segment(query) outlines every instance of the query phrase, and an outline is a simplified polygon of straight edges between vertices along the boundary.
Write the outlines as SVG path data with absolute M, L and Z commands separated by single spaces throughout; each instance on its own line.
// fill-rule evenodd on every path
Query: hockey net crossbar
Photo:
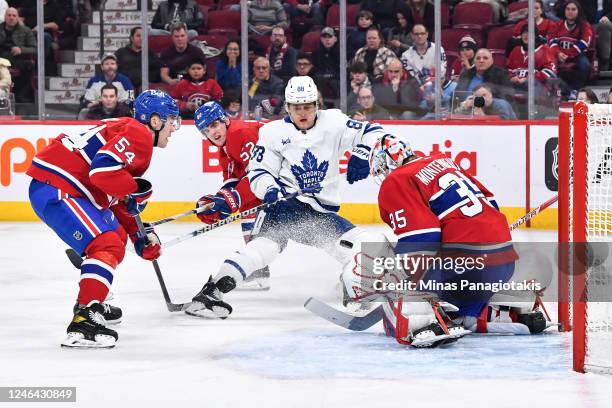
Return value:
M 563 331 L 573 330 L 573 369 L 580 372 L 592 371 L 612 374 L 612 304 L 609 291 L 612 287 L 612 261 L 608 249 L 612 241 L 612 106 L 577 103 L 572 112 L 561 112 L 559 124 L 559 148 L 558 152 L 559 174 L 559 321 Z

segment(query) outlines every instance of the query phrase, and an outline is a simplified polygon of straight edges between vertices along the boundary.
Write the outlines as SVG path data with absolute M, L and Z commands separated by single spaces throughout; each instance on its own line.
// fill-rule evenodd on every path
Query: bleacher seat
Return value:
M 451 69 L 456 59 L 459 58 L 459 53 L 455 51 L 447 51 L 445 48 L 446 62 L 447 60 L 446 77 L 450 78 Z
M 528 1 L 517 1 L 509 4 L 507 9 L 508 13 L 508 14 L 524 9 L 528 8 Z
M 471 2 L 469 3 L 461 3 L 456 5 L 453 12 L 453 27 L 457 27 L 459 25 L 470 24 L 479 26 L 483 28 L 493 23 L 493 9 L 488 3 Z
M 240 17 L 241 13 L 239 11 L 219 10 L 209 10 L 206 27 L 207 27 L 206 34 L 223 34 L 228 36 L 237 35 L 240 33 L 241 26 Z
M 271 37 L 268 35 L 249 34 L 249 38 L 251 39 L 255 39 L 257 42 L 263 49 L 265 52 L 271 43 Z
M 490 49 L 501 50 L 505 50 L 508 40 L 512 37 L 513 25 L 507 25 L 505 26 L 492 27 L 487 33 L 487 42 L 486 46 Z
M 506 68 L 507 62 L 507 58 L 505 54 L 504 50 L 491 50 L 494 62 L 494 65 L 496 65 L 503 68 Z
M 336 29 L 340 26 L 339 10 L 339 4 L 334 4 L 327 10 L 326 25 Z M 357 27 L 356 17 L 360 10 L 360 4 L 347 4 L 347 12 L 346 23 L 347 27 Z
M 148 38 L 149 44 L 149 48 L 155 52 L 159 54 L 164 50 L 172 45 L 172 36 L 149 36 Z
M 206 41 L 209 46 L 222 50 L 224 49 L 225 45 L 231 37 L 229 37 L 222 35 L 210 35 L 206 34 L 204 35 L 200 35 L 194 38 L 201 41 Z
M 310 54 L 319 48 L 320 42 L 320 31 L 316 30 L 318 31 L 313 31 L 306 33 L 302 39 L 301 51 Z
M 479 46 L 483 43 L 483 38 L 481 30 L 472 30 L 464 28 L 448 28 L 442 30 L 442 45 L 445 51 L 453 51 L 458 52 L 458 44 L 461 38 L 467 35 L 471 35 Z
M 442 28 L 446 28 L 451 26 L 451 20 L 450 7 L 448 3 L 441 3 L 441 20 Z
M 199 5 L 203 6 L 207 6 L 211 9 L 213 9 L 215 6 L 215 0 L 196 0 L 196 3 Z

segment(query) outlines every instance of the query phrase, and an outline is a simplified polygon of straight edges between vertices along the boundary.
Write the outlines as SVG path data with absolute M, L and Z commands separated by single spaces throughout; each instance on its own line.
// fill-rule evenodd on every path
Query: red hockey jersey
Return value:
M 544 44 L 535 49 L 535 78 L 542 82 L 546 82 L 547 78 L 556 78 L 556 67 L 554 57 L 547 44 Z M 508 68 L 510 78 L 515 77 L 526 78 L 528 75 L 528 52 L 521 46 L 516 46 L 509 55 L 507 62 L 507 70 Z
M 500 245 L 511 242 L 511 236 L 506 218 L 496 207 L 493 194 L 476 179 L 462 171 L 456 163 L 442 154 L 419 158 L 404 165 L 392 172 L 382 183 L 378 198 L 381 218 L 392 228 L 400 243 L 467 243 Z M 516 255 L 511 246 L 501 245 L 502 252 L 497 252 L 501 263 L 516 259 Z
M 567 55 L 569 60 L 571 60 L 587 50 L 591 43 L 593 34 L 592 27 L 586 22 L 580 26 L 576 25 L 573 29 L 569 29 L 565 20 L 560 20 L 554 24 L 548 35 L 549 45 L 551 50 L 555 55 L 561 52 Z
M 246 121 L 232 121 L 227 131 L 226 138 L 226 144 L 220 150 L 220 164 L 223 170 L 224 187 L 233 187 L 240 195 L 240 205 L 242 211 L 253 207 L 260 203 L 259 199 L 251 192 L 249 180 L 245 177 L 248 170 L 248 165 L 253 150 L 258 140 L 258 132 L 263 123 Z
M 223 90 L 215 79 L 210 79 L 200 82 L 193 82 L 186 79 L 182 79 L 171 92 L 171 95 L 177 102 L 181 111 L 186 110 L 186 104 L 189 102 L 194 102 L 197 106 L 201 106 L 202 104 L 211 100 L 220 101 L 223 96 Z
M 110 207 L 114 202 L 137 190 L 137 185 L 133 178 L 142 176 L 149 166 L 153 150 L 153 137 L 147 128 L 134 119 L 128 117 L 102 120 L 94 127 L 80 134 L 61 134 L 35 156 L 27 174 L 35 179 L 53 186 L 72 196 L 87 198 L 98 210 Z

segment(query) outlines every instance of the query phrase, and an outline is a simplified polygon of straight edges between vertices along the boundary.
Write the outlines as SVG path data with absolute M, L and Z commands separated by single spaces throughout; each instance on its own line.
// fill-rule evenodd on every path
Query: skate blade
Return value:
M 442 335 L 424 339 L 416 339 L 412 341 L 410 345 L 416 348 L 431 348 L 456 342 L 458 339 L 472 332 L 465 329 L 454 330 L 452 334 Z
M 227 309 L 213 306 L 212 310 L 205 307 L 203 303 L 197 302 L 193 302 L 185 311 L 186 314 L 192 316 L 207 319 L 226 319 L 230 314 Z
M 68 337 L 61 343 L 61 347 L 72 348 L 111 348 L 115 347 L 116 341 L 114 337 L 106 335 L 96 335 L 96 340 L 94 341 L 89 340 L 85 339 L 83 333 L 68 333 Z
M 105 319 L 106 325 L 116 325 L 121 323 L 122 321 L 122 319 L 120 317 L 119 319 L 111 320 L 106 320 Z

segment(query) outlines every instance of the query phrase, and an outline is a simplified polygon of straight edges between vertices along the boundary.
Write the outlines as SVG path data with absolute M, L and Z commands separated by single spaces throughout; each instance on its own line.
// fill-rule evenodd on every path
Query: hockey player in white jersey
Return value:
M 225 260 L 215 278 L 211 276 L 200 292 L 196 295 L 186 313 L 201 317 L 226 318 L 232 311 L 231 306 L 223 300 L 223 295 L 231 291 L 254 271 L 270 264 L 286 246 L 289 239 L 308 245 L 321 248 L 333 256 L 345 267 L 349 267 L 360 242 L 376 241 L 381 238 L 365 232 L 337 214 L 340 207 L 339 182 L 339 159 L 347 150 L 352 152 L 347 169 L 347 181 L 351 184 L 369 176 L 369 157 L 372 146 L 384 133 L 382 127 L 377 124 L 352 120 L 338 109 L 318 110 L 318 91 L 313 81 L 308 75 L 290 78 L 285 91 L 286 108 L 288 115 L 283 119 L 270 122 L 260 129 L 258 143 L 251 156 L 248 175 L 252 190 L 257 197 L 267 204 L 265 211 L 260 211 L 254 227 L 255 238 L 244 247 Z

